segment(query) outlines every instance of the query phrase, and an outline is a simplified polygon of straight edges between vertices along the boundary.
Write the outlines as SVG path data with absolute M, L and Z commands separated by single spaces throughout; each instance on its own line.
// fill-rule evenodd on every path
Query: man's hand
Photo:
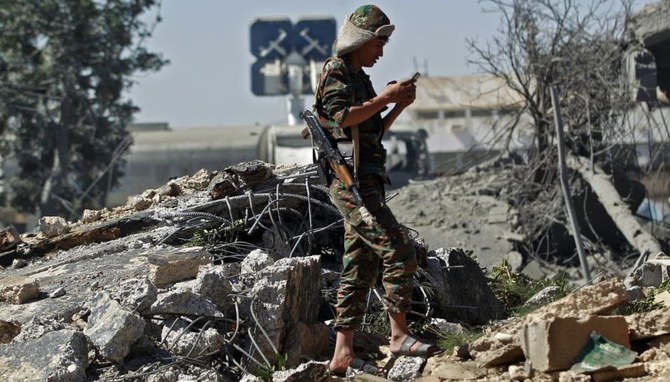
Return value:
M 387 86 L 380 95 L 388 100 L 388 103 L 405 104 L 405 107 L 412 103 L 415 99 L 416 95 L 416 86 L 414 81 L 408 80 L 398 83 L 397 81 L 393 81 L 387 84 Z

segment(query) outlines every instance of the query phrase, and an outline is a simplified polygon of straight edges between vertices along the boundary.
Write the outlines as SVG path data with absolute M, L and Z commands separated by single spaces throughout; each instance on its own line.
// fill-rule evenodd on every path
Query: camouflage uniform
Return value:
M 354 329 L 359 325 L 365 312 L 366 298 L 369 289 L 375 285 L 380 271 L 380 261 L 383 266 L 382 282 L 385 289 L 384 303 L 390 312 L 399 313 L 409 310 L 414 275 L 417 267 L 416 255 L 407 230 L 400 225 L 385 202 L 384 184 L 386 180 L 385 167 L 386 152 L 381 143 L 384 132 L 382 114 L 378 113 L 371 118 L 359 124 L 360 160 L 358 171 L 358 184 L 364 204 L 376 220 L 375 224 L 369 225 L 362 221 L 352 194 L 337 177 L 330 184 L 331 199 L 345 218 L 345 252 L 343 258 L 343 266 L 337 300 L 337 314 L 334 330 Z M 317 90 L 315 108 L 324 125 L 337 140 L 351 140 L 351 129 L 343 129 L 339 127 L 348 114 L 350 106 L 359 105 L 376 96 L 368 75 L 362 70 L 355 74 L 346 57 L 332 57 L 325 63 Z M 376 7 L 365 6 L 356 11 L 351 20 L 361 11 L 374 14 Z M 362 21 L 389 22 L 380 17 L 361 17 Z

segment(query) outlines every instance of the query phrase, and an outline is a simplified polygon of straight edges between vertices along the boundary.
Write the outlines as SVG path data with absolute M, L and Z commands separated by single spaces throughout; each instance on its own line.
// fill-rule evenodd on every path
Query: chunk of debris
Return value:
M 91 223 L 97 221 L 101 219 L 102 214 L 100 210 L 85 209 L 82 214 L 82 219 L 81 219 L 83 223 Z
M 11 225 L 7 227 L 0 230 L 0 252 L 6 251 L 16 247 L 19 244 L 23 242 L 20 235 L 14 226 Z
M 649 312 L 637 313 L 625 316 L 625 318 L 629 327 L 631 341 L 636 341 L 661 336 L 666 334 L 670 334 L 670 307 L 665 307 Z
M 526 323 L 521 332 L 521 346 L 526 359 L 531 363 L 533 369 L 545 372 L 569 369 L 579 355 L 589 339 L 592 332 L 596 332 L 613 342 L 629 348 L 630 344 L 626 320 L 620 316 L 588 316 L 582 318 L 568 317 L 537 318 Z
M 523 361 L 524 355 L 521 348 L 520 337 L 521 331 L 527 323 L 537 319 L 549 319 L 553 317 L 565 317 L 589 315 L 605 314 L 610 312 L 627 301 L 627 295 L 622 280 L 618 278 L 611 278 L 590 286 L 586 287 L 548 305 L 542 307 L 527 316 L 512 321 L 497 329 L 496 332 L 508 334 L 512 340 L 511 344 L 498 340 L 494 335 L 481 337 L 469 345 L 469 352 L 472 357 L 486 367 L 491 367 L 510 364 Z
M 147 261 L 149 265 L 149 273 L 148 277 L 151 282 L 158 287 L 189 279 L 194 279 L 197 275 L 200 266 L 211 263 L 211 254 L 200 247 L 179 247 L 181 248 L 164 249 L 158 248 L 152 249 L 150 253 L 146 254 Z
M 38 226 L 39 230 L 46 238 L 50 238 L 68 233 L 70 229 L 67 222 L 64 218 L 57 216 L 46 216 L 38 219 Z
M 629 288 L 634 286 L 651 287 L 658 287 L 663 282 L 670 279 L 670 257 L 661 252 L 659 253 L 653 258 L 647 261 L 633 271 L 625 280 L 625 285 Z
M 161 314 L 195 316 L 218 317 L 223 317 L 223 313 L 219 311 L 216 305 L 207 299 L 194 293 L 189 289 L 182 287 L 176 289 L 165 293 L 159 294 L 157 300 L 151 305 L 150 314 Z
M 469 324 L 482 324 L 502 316 L 502 305 L 489 286 L 485 275 L 477 263 L 460 248 L 441 248 L 429 253 L 427 259 L 426 271 L 434 281 L 436 297 L 442 316 L 452 321 L 459 321 Z M 462 285 L 468 285 L 468 288 L 463 288 Z
M 152 304 L 157 300 L 157 288 L 152 282 L 147 279 L 129 279 L 124 281 L 119 285 L 114 287 L 109 293 L 112 298 L 117 301 L 126 309 L 144 315 L 149 313 Z
M 88 319 L 88 326 L 84 332 L 91 340 L 104 358 L 115 363 L 120 363 L 128 354 L 132 345 L 138 340 L 143 333 L 145 325 L 145 321 L 139 316 L 122 308 L 120 304 L 109 297 L 107 293 L 101 292 L 95 294 L 89 304 L 89 308 L 91 313 Z
M 45 334 L 39 338 L 23 342 L 14 342 L 0 346 L 0 370 L 2 370 L 2 379 L 8 381 L 48 381 L 61 382 L 86 380 L 86 369 L 88 365 L 88 350 L 85 337 L 81 332 L 72 330 L 59 330 Z
M 0 301 L 5 301 L 14 304 L 23 304 L 37 298 L 40 291 L 39 282 L 27 280 L 28 281 L 20 282 L 10 285 L 0 286 Z
M 0 344 L 5 344 L 9 343 L 20 333 L 21 329 L 21 324 L 9 321 L 0 320 Z
M 191 325 L 192 323 L 180 318 L 166 321 L 162 333 L 162 345 L 170 354 L 185 357 L 192 359 L 205 360 L 210 358 L 218 353 L 222 347 L 223 341 L 217 330 L 213 328 L 208 328 L 199 330 Z

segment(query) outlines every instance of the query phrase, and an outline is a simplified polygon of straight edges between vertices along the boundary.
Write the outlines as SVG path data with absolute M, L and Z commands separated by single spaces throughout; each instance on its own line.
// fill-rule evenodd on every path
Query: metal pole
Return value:
M 567 171 L 567 167 L 565 163 L 565 149 L 563 131 L 563 126 L 558 91 L 555 85 L 551 85 L 550 89 L 557 135 L 558 146 L 559 168 L 560 179 L 565 201 L 566 207 L 573 232 L 573 236 L 576 244 L 579 258 L 585 279 L 590 284 L 592 280 L 581 238 L 581 231 L 575 213 L 570 192 Z

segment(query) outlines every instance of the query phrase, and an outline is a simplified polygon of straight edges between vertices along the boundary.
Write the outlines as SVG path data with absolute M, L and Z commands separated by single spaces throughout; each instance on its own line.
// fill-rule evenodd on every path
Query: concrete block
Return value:
M 5 381 L 49 381 L 58 382 L 81 381 L 86 380 L 86 369 L 88 365 L 87 348 L 85 336 L 81 332 L 70 330 L 60 330 L 48 333 L 39 338 L 23 342 L 14 342 L 0 346 L 0 380 Z
M 142 336 L 145 325 L 145 321 L 138 315 L 122 309 L 119 303 L 111 299 L 106 293 L 98 293 L 93 298 L 90 304 L 91 313 L 88 320 L 88 326 L 84 333 L 88 336 L 98 349 L 103 357 L 108 360 L 119 363 L 127 356 L 133 343 Z
M 618 316 L 589 316 L 580 319 L 573 317 L 567 317 L 563 318 L 557 317 L 547 319 L 531 321 L 525 325 L 521 332 L 521 346 L 526 359 L 530 361 L 533 369 L 545 372 L 569 369 L 573 364 L 587 342 L 591 332 L 595 331 L 611 341 L 630 349 L 630 343 L 627 323 L 624 317 Z
M 670 334 L 670 307 L 665 307 L 651 312 L 638 313 L 626 316 L 625 317 L 629 327 L 629 333 L 631 341 L 636 341 L 668 334 Z
M 191 290 L 183 288 L 178 289 L 161 294 L 159 294 L 157 299 L 152 305 L 150 310 L 152 314 L 188 315 L 194 315 L 216 317 L 223 317 L 222 311 L 221 313 L 215 304 L 204 297 L 194 294 Z
M 0 301 L 5 301 L 14 304 L 22 304 L 33 300 L 37 298 L 39 294 L 39 283 L 35 280 L 26 282 L 3 286 L 0 286 Z
M 185 248 L 176 248 L 159 253 L 155 253 L 146 254 L 147 261 L 149 266 L 149 280 L 155 285 L 159 287 L 174 283 L 179 281 L 188 280 L 196 278 L 200 266 L 211 262 L 211 254 L 200 247 L 189 247 Z

